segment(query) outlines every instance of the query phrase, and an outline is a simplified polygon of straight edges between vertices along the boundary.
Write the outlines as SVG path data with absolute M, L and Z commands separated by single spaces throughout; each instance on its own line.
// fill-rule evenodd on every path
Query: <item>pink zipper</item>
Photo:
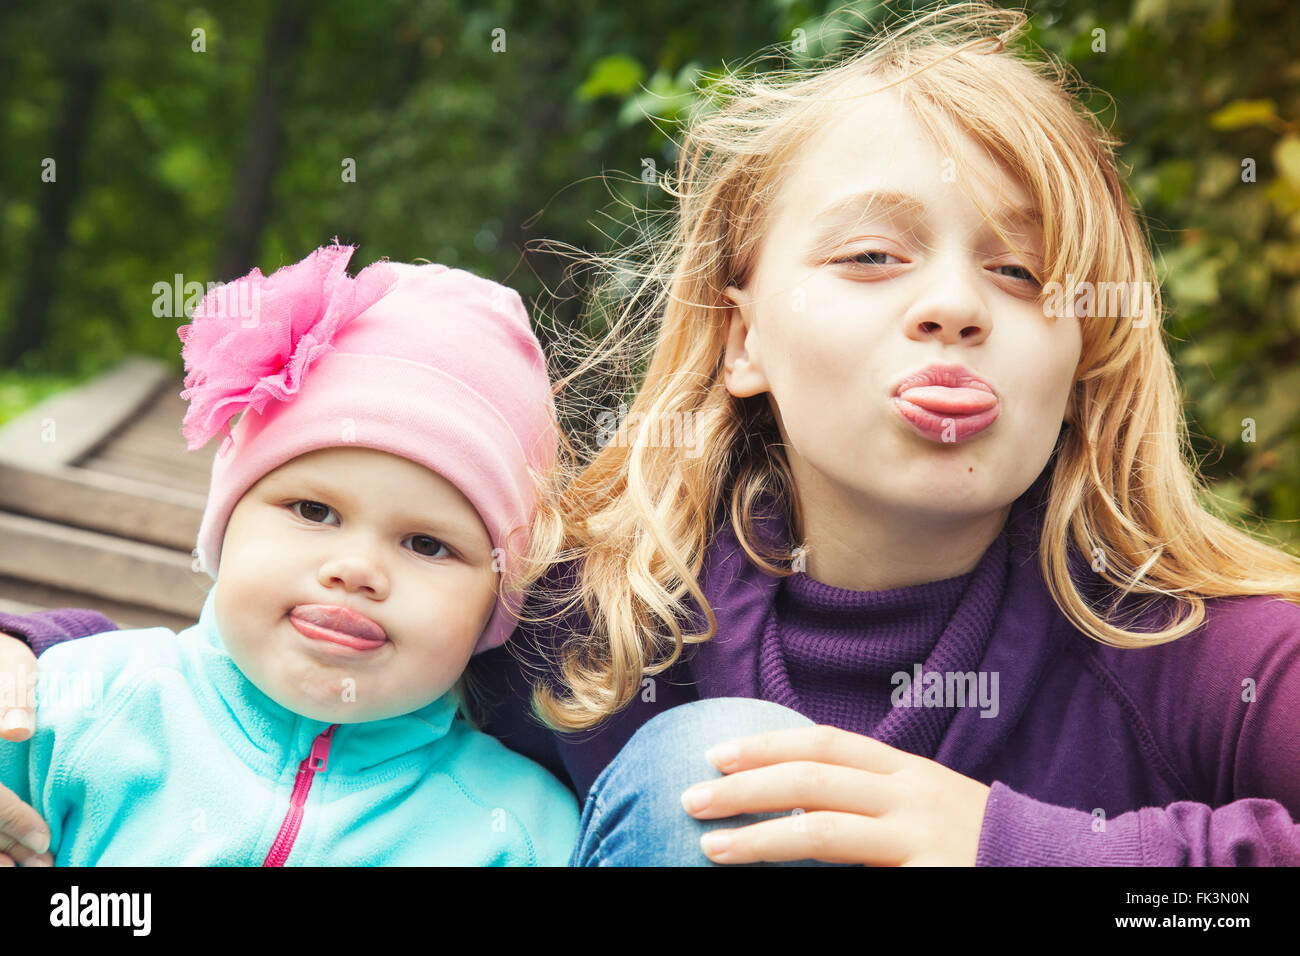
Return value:
M 334 724 L 315 738 L 309 756 L 304 758 L 299 767 L 292 792 L 290 806 L 271 848 L 262 866 L 282 866 L 289 855 L 301 825 L 305 802 L 316 772 L 322 772 L 326 770 L 329 749 L 333 733 L 339 725 Z

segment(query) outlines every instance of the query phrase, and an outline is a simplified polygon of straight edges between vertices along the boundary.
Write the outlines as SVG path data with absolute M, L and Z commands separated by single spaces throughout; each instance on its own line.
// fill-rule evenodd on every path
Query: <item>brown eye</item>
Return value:
M 325 519 L 334 512 L 331 508 L 319 502 L 303 500 L 294 502 L 289 506 L 297 515 L 305 520 L 315 523 L 325 523 Z
M 431 557 L 437 557 L 441 551 L 446 551 L 450 556 L 450 549 L 437 539 L 424 535 L 414 535 L 406 540 L 412 542 L 412 550 L 421 555 Z

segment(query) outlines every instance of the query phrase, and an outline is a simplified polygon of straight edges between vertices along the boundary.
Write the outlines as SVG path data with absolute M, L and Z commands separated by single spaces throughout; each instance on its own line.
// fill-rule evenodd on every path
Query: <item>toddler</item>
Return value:
M 56 865 L 564 865 L 577 836 L 576 798 L 546 770 L 475 729 L 461 716 L 462 674 L 472 654 L 500 645 L 513 629 L 523 596 L 498 584 L 498 572 L 527 546 L 538 477 L 555 455 L 554 409 L 543 356 L 516 292 L 447 266 L 376 262 L 351 279 L 345 270 L 354 248 L 335 243 L 265 278 L 259 271 L 210 292 L 179 335 L 184 344 L 188 409 L 183 428 L 191 450 L 222 434 L 196 550 L 199 566 L 216 580 L 196 624 L 176 634 L 164 628 L 109 632 L 55 647 L 42 657 L 35 736 L 0 748 L 0 781 L 46 818 Z

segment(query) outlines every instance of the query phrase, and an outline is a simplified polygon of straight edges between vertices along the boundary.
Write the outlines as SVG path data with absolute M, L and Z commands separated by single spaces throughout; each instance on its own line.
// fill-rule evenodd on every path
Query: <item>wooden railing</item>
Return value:
M 179 397 L 182 385 L 166 365 L 153 359 L 129 358 L 89 383 L 52 397 L 0 428 L 0 610 L 24 612 L 51 607 L 87 607 L 103 612 L 122 627 L 168 626 L 178 630 L 196 621 L 212 579 L 192 569 L 192 558 L 216 444 L 187 453 L 180 428 L 186 405 Z

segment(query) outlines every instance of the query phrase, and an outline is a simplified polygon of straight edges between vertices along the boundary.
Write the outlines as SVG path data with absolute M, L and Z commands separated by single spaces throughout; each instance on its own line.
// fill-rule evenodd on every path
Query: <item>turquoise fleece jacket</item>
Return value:
M 37 810 L 50 825 L 55 865 L 566 865 L 578 832 L 578 805 L 572 793 L 546 770 L 460 719 L 451 692 L 419 711 L 392 719 L 334 726 L 294 714 L 264 695 L 238 669 L 218 637 L 210 592 L 198 623 L 177 635 L 165 627 L 112 632 L 64 643 L 41 656 L 36 734 L 24 744 L 0 742 L 0 781 Z

